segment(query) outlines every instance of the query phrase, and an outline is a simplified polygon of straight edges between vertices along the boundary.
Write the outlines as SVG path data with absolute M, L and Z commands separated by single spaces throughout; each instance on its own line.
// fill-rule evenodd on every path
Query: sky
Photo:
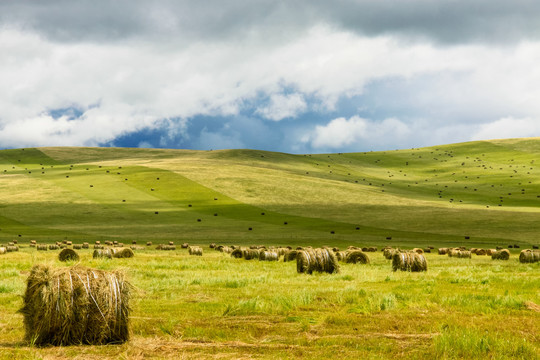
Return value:
M 116 0 L 110 1 L 68 0 L 0 1 L 0 148 L 59 146 L 102 146 L 195 149 L 199 150 L 244 148 L 295 153 L 351 152 L 401 149 L 487 139 L 540 136 L 540 2 L 532 0 L 331 0 L 204 0 Z

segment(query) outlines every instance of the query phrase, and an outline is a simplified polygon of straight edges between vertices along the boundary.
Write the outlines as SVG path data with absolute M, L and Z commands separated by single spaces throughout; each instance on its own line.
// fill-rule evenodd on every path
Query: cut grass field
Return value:
M 145 149 L 85 148 L 14 149 L 0 151 L 0 245 L 16 239 L 23 247 L 19 253 L 0 254 L 0 358 L 83 357 L 170 358 L 320 358 L 330 356 L 342 358 L 539 358 L 540 276 L 538 264 L 518 264 L 518 250 L 537 245 L 540 226 L 540 139 L 517 139 L 456 144 L 409 150 L 347 154 L 295 155 L 249 150 L 197 151 Z M 203 257 L 188 256 L 187 250 L 166 251 L 139 250 L 134 259 L 92 260 L 90 250 L 81 251 L 81 264 L 104 269 L 125 268 L 137 289 L 132 300 L 132 340 L 128 344 L 100 347 L 93 346 L 35 349 L 21 342 L 23 335 L 22 316 L 16 313 L 31 265 L 45 262 L 61 266 L 54 251 L 40 252 L 26 246 L 32 238 L 43 244 L 68 239 L 75 243 L 114 240 L 128 244 L 183 242 L 204 246 Z M 518 244 L 509 261 L 496 261 L 475 254 L 471 260 L 428 254 L 428 273 L 394 273 L 380 252 L 370 254 L 371 265 L 343 265 L 340 275 L 297 275 L 294 263 L 246 261 L 207 249 L 211 242 L 228 245 L 397 246 L 407 248 L 460 246 L 491 248 Z

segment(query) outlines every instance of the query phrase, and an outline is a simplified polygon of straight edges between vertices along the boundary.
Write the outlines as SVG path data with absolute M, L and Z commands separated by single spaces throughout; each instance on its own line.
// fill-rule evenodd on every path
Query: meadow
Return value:
M 0 256 L 0 358 L 304 358 L 445 358 L 535 359 L 540 357 L 540 264 L 520 264 L 517 259 L 520 250 L 538 244 L 540 201 L 539 139 L 518 139 L 446 145 L 429 148 L 348 154 L 295 155 L 249 150 L 197 151 L 145 149 L 83 148 L 14 149 L 0 151 L 0 245 L 17 239 L 22 250 Z M 91 250 L 80 250 L 80 264 L 101 269 L 124 269 L 134 287 L 131 300 L 131 341 L 121 345 L 36 348 L 23 342 L 22 314 L 17 314 L 31 265 L 43 263 L 61 266 L 56 251 L 39 252 L 28 246 L 30 240 L 48 244 L 67 239 L 74 242 L 117 241 L 141 246 L 132 259 L 92 260 Z M 210 242 L 227 245 L 308 246 L 391 246 L 404 248 L 461 246 L 489 248 L 512 246 L 510 261 L 497 261 L 483 255 L 464 260 L 427 253 L 428 271 L 424 273 L 392 272 L 390 262 L 379 252 L 370 253 L 370 265 L 342 264 L 340 274 L 297 274 L 295 263 L 236 259 L 208 248 Z M 203 246 L 203 257 L 191 256 L 177 245 L 185 242 Z M 176 251 L 155 251 L 155 245 L 172 241 L 178 246 Z

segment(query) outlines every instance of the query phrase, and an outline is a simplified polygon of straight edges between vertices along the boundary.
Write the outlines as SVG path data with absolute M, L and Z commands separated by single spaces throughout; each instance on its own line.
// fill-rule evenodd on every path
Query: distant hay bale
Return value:
M 356 263 L 365 264 L 369 264 L 370 260 L 367 254 L 366 254 L 362 251 L 359 250 L 349 251 L 346 257 L 345 262 L 347 263 L 358 264 Z
M 494 253 L 499 250 L 496 249 L 487 249 L 486 251 L 486 255 L 488 256 L 492 256 L 493 254 Z M 499 249 L 500 250 L 503 250 L 501 249 L 503 248 Z
M 73 245 L 72 241 L 68 241 L 67 240 L 66 245 L 70 246 Z
M 202 247 L 198 246 L 191 246 L 188 248 L 189 254 L 190 255 L 201 256 L 203 255 L 203 251 Z
M 487 252 L 486 251 L 485 249 L 476 249 L 475 255 L 476 254 L 478 256 L 485 256 Z
M 209 248 L 215 248 L 216 246 L 216 244 L 215 243 L 211 243 L 209 246 Z
M 0 247 L 0 255 L 8 253 L 7 252 L 7 251 L 6 247 Z
M 339 261 L 345 262 L 347 257 L 348 253 L 347 251 L 337 251 L 339 252 L 335 252 L 336 257 L 338 260 Z
M 296 259 L 297 254 L 297 250 L 289 250 L 284 254 L 283 259 L 284 262 L 295 261 Z
M 59 260 L 64 262 L 67 261 L 78 261 L 79 259 L 79 255 L 73 249 L 65 248 L 59 254 Z
M 80 244 L 75 244 L 74 246 L 73 244 L 73 249 L 77 249 L 78 250 L 82 249 L 82 245 Z
M 117 271 L 105 271 L 77 266 L 65 268 L 54 268 L 44 265 L 34 265 L 27 280 L 27 287 L 24 295 L 23 306 L 19 311 L 24 316 L 25 336 L 26 341 L 38 346 L 50 345 L 57 346 L 76 345 L 83 344 L 96 345 L 126 342 L 129 338 L 129 301 L 131 285 L 125 280 L 124 273 Z
M 341 250 L 337 247 L 333 247 L 332 250 L 336 253 L 340 251 Z
M 383 255 L 387 260 L 391 260 L 392 258 L 392 257 L 397 250 L 392 248 L 385 248 L 383 251 Z
M 377 247 L 368 247 L 367 252 L 377 252 L 378 248 L 377 250 Z
M 48 250 L 48 246 L 44 244 L 41 244 L 37 245 L 36 249 L 39 251 L 46 251 Z
M 540 252 L 536 249 L 530 250 L 532 249 L 525 249 L 520 252 L 519 261 L 521 263 L 533 263 L 540 262 Z
M 471 252 L 467 250 L 461 250 L 456 248 L 454 249 L 450 249 L 448 253 L 449 258 L 450 257 L 463 258 L 471 258 Z
M 259 255 L 260 251 L 257 249 L 245 249 L 241 252 L 243 253 L 243 258 L 246 260 L 250 260 L 259 259 Z M 238 248 L 237 250 L 239 250 Z
M 17 239 L 13 239 L 15 240 L 12 240 L 13 244 L 18 244 L 18 240 Z
M 102 243 L 98 240 L 96 241 L 95 242 L 96 245 L 100 245 Z
M 10 242 L 9 241 L 7 245 L 10 246 L 14 246 L 15 244 L 15 242 L 13 241 Z
M 93 257 L 94 259 L 99 258 L 103 258 L 112 259 L 112 254 L 111 250 L 107 249 L 95 249 L 93 253 Z
M 492 253 L 491 258 L 492 256 L 492 260 L 509 260 L 510 257 L 510 253 L 508 249 L 503 249 Z
M 411 251 L 418 253 L 418 254 L 422 254 L 424 253 L 423 249 L 419 248 L 413 248 L 413 250 Z
M 330 250 L 317 248 L 318 249 L 307 249 L 298 251 L 296 259 L 297 261 L 297 272 L 311 274 L 315 271 L 318 272 L 335 273 L 339 273 L 339 263 L 334 253 Z
M 228 246 L 223 246 L 221 247 L 220 247 L 219 251 L 225 253 L 229 253 L 229 254 L 234 250 Z
M 501 246 L 496 246 L 496 250 L 501 250 L 504 248 Z
M 32 245 L 36 245 L 37 243 L 37 241 L 35 240 L 30 240 L 30 244 Z
M 270 251 L 261 251 L 259 255 L 259 260 L 262 261 L 278 261 L 279 257 L 279 256 L 276 252 Z
M 89 249 L 89 243 L 85 242 L 82 244 L 82 248 L 85 249 Z
M 6 249 L 7 252 L 15 252 L 19 251 L 19 247 L 17 246 L 7 246 Z
M 364 252 L 367 252 L 368 250 L 368 248 L 366 247 L 362 247 L 360 250 Z
M 243 258 L 243 250 L 239 249 L 235 249 L 235 250 L 231 252 L 231 257 L 236 258 Z
M 183 243 L 181 246 L 181 248 L 185 249 L 189 247 L 189 244 L 187 243 Z M 170 245 L 174 245 L 172 244 L 170 243 Z
M 136 240 L 132 240 L 132 244 L 135 245 L 137 244 L 137 241 Z
M 419 254 L 415 252 L 395 252 L 392 258 L 392 267 L 393 271 L 401 270 L 402 271 L 407 271 L 416 272 L 427 271 L 427 262 L 423 254 Z
M 114 247 L 123 248 L 124 247 L 124 243 L 118 243 L 114 245 Z
M 128 248 L 123 248 L 119 249 L 114 249 L 117 250 L 113 253 L 113 257 L 118 258 L 131 258 L 135 255 L 132 249 Z
M 431 249 L 428 247 L 423 249 L 424 253 L 431 253 Z
M 438 254 L 441 255 L 446 255 L 448 253 L 449 249 L 447 248 L 439 248 L 438 250 Z
M 96 244 L 94 245 L 94 249 L 104 249 L 104 245 Z

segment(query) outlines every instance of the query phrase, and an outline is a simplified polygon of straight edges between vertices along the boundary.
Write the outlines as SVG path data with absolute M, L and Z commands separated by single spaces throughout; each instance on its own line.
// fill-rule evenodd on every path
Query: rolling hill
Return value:
M 540 138 L 485 141 L 381 152 L 297 155 L 253 150 L 191 151 L 186 150 L 56 147 L 0 150 L 0 244 L 16 239 L 46 241 L 71 240 L 76 242 L 100 240 L 174 241 L 206 244 L 211 242 L 239 244 L 322 245 L 388 244 L 406 246 L 451 245 L 489 246 L 515 244 L 526 246 L 537 244 L 540 223 Z

